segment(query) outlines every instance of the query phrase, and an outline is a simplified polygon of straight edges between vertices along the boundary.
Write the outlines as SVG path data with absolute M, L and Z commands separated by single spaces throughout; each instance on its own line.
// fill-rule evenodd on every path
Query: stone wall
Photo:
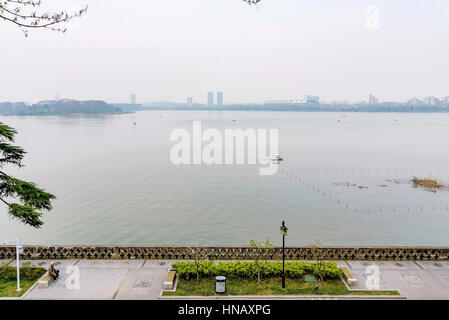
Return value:
M 187 247 L 177 246 L 143 246 L 139 247 L 125 246 L 25 246 L 21 259 L 180 259 L 191 259 L 191 253 Z M 286 260 L 314 260 L 318 256 L 326 260 L 384 260 L 397 261 L 449 260 L 449 247 L 320 247 L 314 251 L 309 247 L 286 247 Z M 201 247 L 205 255 L 210 259 L 239 260 L 251 259 L 255 256 L 253 249 L 245 246 L 215 246 L 213 247 Z M 15 259 L 15 246 L 0 246 L 0 259 Z M 282 248 L 276 247 L 269 250 L 269 259 L 282 259 Z

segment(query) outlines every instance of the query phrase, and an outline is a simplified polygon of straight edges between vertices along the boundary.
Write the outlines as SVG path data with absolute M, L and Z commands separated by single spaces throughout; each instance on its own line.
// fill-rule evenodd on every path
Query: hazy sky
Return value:
M 138 102 L 167 100 L 172 101 L 185 101 L 186 96 L 192 96 L 196 102 L 205 103 L 207 91 L 224 91 L 225 102 L 261 102 L 271 99 L 297 99 L 309 94 L 316 94 L 326 100 L 366 100 L 370 92 L 382 101 L 401 100 L 429 95 L 449 96 L 449 0 L 262 0 L 258 7 L 248 5 L 239 0 L 42 0 L 55 9 L 88 3 L 91 8 L 81 20 L 79 28 L 64 34 L 34 30 L 26 39 L 19 28 L 0 21 L 1 58 L 0 63 L 0 101 L 34 101 L 54 98 L 58 92 L 61 98 L 90 99 L 102 99 L 111 102 L 129 101 L 130 93 L 136 93 Z M 366 22 L 373 13 L 366 14 L 367 6 L 379 6 L 380 29 L 366 28 Z

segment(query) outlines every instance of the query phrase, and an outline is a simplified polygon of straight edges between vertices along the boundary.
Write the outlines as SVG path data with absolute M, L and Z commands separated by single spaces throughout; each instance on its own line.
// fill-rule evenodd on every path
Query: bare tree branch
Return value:
M 47 13 L 49 12 L 39 13 L 38 10 L 42 4 L 41 0 L 38 1 L 34 0 L 0 0 L 0 19 L 17 25 L 22 29 L 26 37 L 28 36 L 28 29 L 48 29 L 54 31 L 65 33 L 67 29 L 66 29 L 64 24 L 75 18 L 81 17 L 87 11 L 88 7 L 87 5 L 81 9 L 76 11 L 77 12 L 70 13 L 64 10 L 57 12 Z
M 250 5 L 255 5 L 261 1 L 262 0 L 242 0 L 245 2 L 249 4 Z

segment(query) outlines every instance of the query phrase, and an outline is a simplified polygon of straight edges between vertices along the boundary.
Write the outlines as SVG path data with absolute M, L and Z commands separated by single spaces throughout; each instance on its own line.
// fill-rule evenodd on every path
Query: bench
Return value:
M 346 267 L 342 267 L 340 268 L 343 274 L 343 277 L 347 284 L 351 287 L 351 286 L 356 284 L 357 282 L 357 280 L 352 274 Z
M 52 277 L 50 275 L 48 271 L 38 282 L 38 287 L 41 288 L 48 288 L 49 284 L 54 281 Z
M 172 290 L 174 289 L 174 285 L 176 278 L 176 271 L 169 271 L 166 278 L 164 282 L 164 290 Z

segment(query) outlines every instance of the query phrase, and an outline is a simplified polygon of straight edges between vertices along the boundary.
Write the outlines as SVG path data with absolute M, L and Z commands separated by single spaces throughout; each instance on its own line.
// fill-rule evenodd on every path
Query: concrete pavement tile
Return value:
M 449 264 L 445 263 L 446 262 L 428 261 L 423 261 L 421 262 L 416 262 L 422 269 L 427 270 L 449 270 Z
M 167 274 L 167 270 L 162 269 L 158 268 L 159 269 L 148 269 L 130 270 L 119 289 L 119 290 L 115 297 L 117 299 L 125 300 L 128 299 L 155 299 L 158 297 L 163 286 L 163 283 Z
M 24 298 L 29 299 L 112 299 L 118 289 L 121 282 L 128 272 L 128 269 L 109 269 L 106 271 L 101 268 L 90 268 L 88 269 L 79 269 L 79 289 L 70 289 L 70 287 L 66 284 L 77 275 L 74 270 L 70 273 L 61 270 L 60 277 L 56 282 L 51 284 L 48 288 L 43 289 L 36 287 Z
M 350 271 L 357 280 L 357 282 L 353 289 L 366 289 L 369 284 L 369 278 L 367 277 L 371 274 L 365 274 L 364 270 L 356 269 Z M 381 271 L 379 275 L 379 289 L 384 290 L 386 290 L 397 289 L 389 283 L 390 282 L 385 279 L 385 275 L 386 274 Z
M 175 263 L 174 261 L 162 260 L 146 260 L 144 266 L 143 264 L 143 269 L 169 269 L 173 263 Z
M 19 260 L 19 263 L 21 267 L 25 264 L 30 264 L 33 266 L 38 266 L 47 269 L 49 268 L 51 263 L 55 264 L 56 269 L 63 269 L 71 265 L 75 264 L 78 260 Z M 15 265 L 16 261 L 14 260 L 11 265 Z
M 449 289 L 449 273 L 445 274 L 440 274 L 440 277 L 444 285 L 448 287 Z
M 418 270 L 421 268 L 413 262 L 396 261 L 347 261 L 347 262 L 351 268 L 352 269 L 365 269 L 370 266 L 372 265 L 376 265 L 380 268 L 378 269 L 387 270 Z
M 350 268 L 350 267 L 346 261 L 337 261 L 338 268 L 339 266 L 340 268 L 343 267 Z
M 142 267 L 144 260 L 81 260 L 77 265 L 80 269 L 89 268 L 94 268 L 123 269 L 138 269 Z
M 424 285 L 426 284 L 422 278 L 419 275 L 415 274 L 401 274 L 401 275 L 409 284 L 414 285 Z

